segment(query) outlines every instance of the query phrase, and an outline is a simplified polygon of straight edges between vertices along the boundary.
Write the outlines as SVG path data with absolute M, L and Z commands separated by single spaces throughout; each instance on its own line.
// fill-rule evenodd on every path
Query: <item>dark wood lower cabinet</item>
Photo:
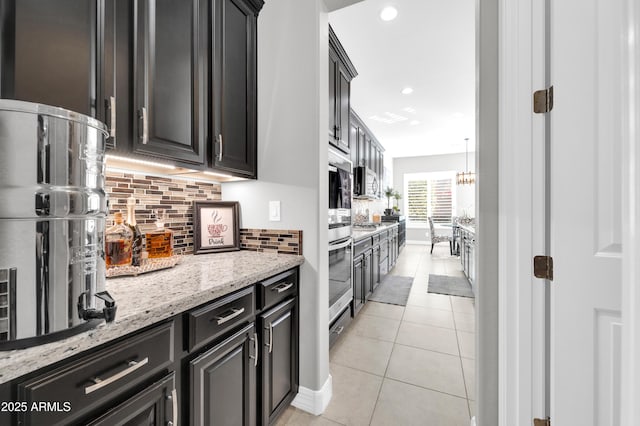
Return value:
M 372 293 L 377 288 L 380 283 L 381 279 L 380 268 L 381 253 L 381 249 L 379 245 L 374 247 L 371 260 L 372 266 Z
M 123 403 L 110 410 L 99 418 L 89 423 L 88 426 L 102 426 L 125 425 L 129 426 L 148 425 L 178 425 L 178 405 L 176 388 L 175 383 L 175 373 L 171 373 L 163 379 L 140 392 Z
M 257 396 L 256 379 L 256 372 L 258 351 L 257 338 L 254 324 L 250 324 L 219 344 L 206 351 L 190 362 L 190 400 L 191 406 L 190 413 L 191 425 L 205 426 L 214 425 L 244 425 L 251 426 L 256 424 L 256 400 Z
M 368 299 L 372 292 L 373 284 L 373 269 L 372 254 L 372 250 L 368 250 L 370 251 L 365 252 L 363 261 L 364 265 L 363 272 L 363 290 L 365 301 Z
M 353 268 L 353 278 L 354 292 L 353 305 L 354 317 L 358 312 L 363 307 L 365 299 L 364 286 L 364 256 L 360 255 L 354 259 Z
M 0 401 L 10 401 L 30 407 L 34 403 L 46 402 L 60 408 L 53 411 L 25 410 L 15 413 L 0 410 L 0 425 L 147 425 L 248 426 L 273 424 L 297 394 L 299 377 L 299 340 L 298 269 L 294 268 L 175 316 L 169 319 L 58 364 L 54 367 L 41 369 L 0 385 Z M 256 286 L 259 296 L 256 300 Z
M 298 332 L 296 300 L 292 298 L 275 307 L 259 316 L 258 322 L 261 332 L 262 351 L 261 362 L 261 405 L 262 425 L 271 424 L 293 399 L 298 392 Z

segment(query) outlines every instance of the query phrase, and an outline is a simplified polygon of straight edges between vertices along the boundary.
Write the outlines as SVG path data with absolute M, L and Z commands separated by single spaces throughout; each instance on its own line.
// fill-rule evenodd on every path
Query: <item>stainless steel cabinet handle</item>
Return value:
M 219 146 L 218 161 L 221 162 L 223 158 L 223 139 L 222 134 L 219 134 L 218 136 Z
M 337 335 L 339 335 L 343 332 L 344 328 L 344 326 L 340 326 L 340 327 L 333 331 L 332 332 Z
M 329 252 L 344 248 L 348 247 L 352 244 L 352 240 L 350 238 L 349 240 L 343 243 L 341 243 L 333 245 L 329 244 L 328 249 Z
M 269 351 L 267 352 L 271 353 L 273 348 L 273 324 L 271 323 L 269 323 L 269 342 L 267 345 L 269 349 Z
M 294 283 L 284 283 L 272 288 L 272 291 L 277 291 L 277 293 L 281 293 L 286 291 L 293 287 L 294 285 Z
M 254 344 L 254 356 L 251 356 L 250 354 L 249 358 L 254 360 L 254 367 L 257 367 L 258 361 L 258 355 L 259 357 L 258 350 L 259 350 L 258 343 L 258 338 L 257 333 L 254 333 L 254 336 L 252 340 Z
M 95 384 L 85 387 L 85 394 L 89 394 L 106 386 L 130 374 L 131 374 L 145 365 L 149 362 L 149 358 L 147 357 L 142 360 L 137 362 L 135 361 L 129 361 L 128 363 L 129 367 L 122 371 L 108 378 L 103 380 L 97 377 L 91 379 Z
M 109 100 L 110 110 L 110 137 L 113 137 L 112 138 L 116 136 L 116 100 L 114 96 L 110 96 Z
M 167 426 L 177 426 L 178 424 L 178 401 L 177 392 L 175 388 L 172 390 L 170 395 L 167 395 L 166 399 L 172 402 L 172 420 L 167 422 Z
M 142 107 L 140 110 L 139 114 L 139 118 L 141 121 L 140 127 L 142 133 L 140 137 L 142 145 L 143 144 L 147 144 L 148 142 L 149 137 L 148 120 L 148 116 L 146 107 Z
M 243 313 L 244 313 L 245 309 L 246 308 L 235 309 L 237 308 L 233 308 L 231 309 L 232 313 L 231 314 L 223 317 L 221 316 L 214 317 L 215 320 L 217 320 L 217 324 L 220 325 L 225 323 L 232 319 L 237 317 Z

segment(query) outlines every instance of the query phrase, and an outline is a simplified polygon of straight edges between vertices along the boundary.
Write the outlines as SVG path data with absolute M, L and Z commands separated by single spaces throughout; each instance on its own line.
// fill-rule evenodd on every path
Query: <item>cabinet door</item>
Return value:
M 363 289 L 365 302 L 368 299 L 372 292 L 373 286 L 373 272 L 372 253 L 371 249 L 364 254 L 363 266 Z
M 261 412 L 263 425 L 268 425 L 285 409 L 286 409 L 297 393 L 298 387 L 298 324 L 296 304 L 296 299 L 290 299 L 261 315 L 259 319 L 262 347 L 261 368 L 262 389 L 261 396 Z
M 92 422 L 88 423 L 88 426 L 105 426 L 120 425 L 125 426 L 178 424 L 178 408 L 177 393 L 175 385 L 175 373 L 171 373 L 160 381 L 150 386 L 109 411 Z
M 213 167 L 222 170 L 248 177 L 256 177 L 257 135 L 256 123 L 257 111 L 257 79 L 256 75 L 257 15 L 244 0 L 217 0 L 213 3 L 213 30 L 212 79 L 214 88 L 213 95 L 213 151 Z
M 111 125 L 110 100 L 115 95 L 114 66 L 114 12 L 115 0 L 90 1 L 62 0 L 51 1 L 33 0 L 3 0 L 0 5 L 0 26 L 2 33 L 0 40 L 0 97 L 57 106 L 96 118 Z
M 338 74 L 339 79 L 336 83 L 339 89 L 339 98 L 336 121 L 337 121 L 337 135 L 339 140 L 338 144 L 340 149 L 344 152 L 348 154 L 350 153 L 349 135 L 350 100 L 350 83 L 346 75 L 340 67 Z
M 338 58 L 334 51 L 330 48 L 329 55 L 329 120 L 328 135 L 330 144 L 335 145 L 338 136 L 337 131 L 336 114 L 337 108 L 336 104 L 337 100 L 336 78 L 338 70 Z
M 374 247 L 372 256 L 371 260 L 372 266 L 372 291 L 374 291 L 380 283 L 381 278 L 380 275 L 380 256 L 381 250 L 379 245 Z
M 361 129 L 359 129 L 358 140 L 358 166 L 366 166 L 366 136 L 365 132 Z
M 350 129 L 349 134 L 350 157 L 353 167 L 358 166 L 358 152 L 357 148 L 358 144 L 358 135 L 359 130 L 357 124 L 350 120 L 349 129 Z
M 364 302 L 364 263 L 363 256 L 358 256 L 354 261 L 353 273 L 354 291 L 354 316 L 361 309 Z
M 135 61 L 134 72 L 136 123 L 135 127 L 137 132 L 133 145 L 134 152 L 195 164 L 203 164 L 206 133 L 204 115 L 205 110 L 204 87 L 206 71 L 207 31 L 207 2 L 203 0 L 167 0 L 160 2 L 153 0 L 138 0 L 134 6 L 136 29 L 134 40 Z
M 254 324 L 245 327 L 229 338 L 199 356 L 190 362 L 191 393 L 190 398 L 190 424 L 202 426 L 209 425 L 239 425 L 252 426 L 256 424 L 256 369 L 259 353 L 257 345 L 258 341 Z

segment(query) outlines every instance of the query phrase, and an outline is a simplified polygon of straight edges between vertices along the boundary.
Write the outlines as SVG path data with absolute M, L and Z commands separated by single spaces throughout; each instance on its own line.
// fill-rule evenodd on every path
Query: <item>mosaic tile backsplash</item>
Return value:
M 106 190 L 109 195 L 110 216 L 107 221 L 107 227 L 113 223 L 113 213 L 121 211 L 126 218 L 126 199 L 132 195 L 137 199 L 136 210 L 136 220 L 143 234 L 147 231 L 155 229 L 154 209 L 165 209 L 168 218 L 164 225 L 174 231 L 174 254 L 193 254 L 193 201 L 222 200 L 221 187 L 218 183 L 190 181 L 138 174 L 114 172 L 106 172 Z M 247 250 L 302 255 L 302 231 L 293 230 L 244 229 L 240 228 L 240 247 Z
M 132 195 L 137 199 L 136 212 L 136 220 L 143 234 L 147 231 L 155 229 L 154 209 L 165 209 L 168 218 L 164 225 L 174 231 L 174 254 L 193 254 L 193 211 L 192 204 L 194 200 L 221 200 L 221 187 L 218 183 L 190 181 L 145 175 L 113 172 L 106 172 L 106 190 L 109 195 L 109 204 L 110 214 L 107 226 L 112 223 L 113 212 L 121 211 L 126 218 L 126 199 Z
M 257 229 L 240 229 L 240 237 L 241 249 L 251 250 L 261 252 L 269 252 L 285 254 L 291 254 L 302 255 L 302 230 L 279 230 Z

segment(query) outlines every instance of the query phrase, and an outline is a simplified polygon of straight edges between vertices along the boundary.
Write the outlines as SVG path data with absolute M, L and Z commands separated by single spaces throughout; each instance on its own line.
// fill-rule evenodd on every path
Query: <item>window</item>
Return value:
M 455 204 L 455 193 L 454 189 L 455 181 L 455 172 L 436 172 L 432 173 L 413 173 L 404 175 L 405 210 L 407 218 L 407 225 L 415 227 L 428 227 L 428 217 L 432 217 L 435 223 L 451 223 Z

